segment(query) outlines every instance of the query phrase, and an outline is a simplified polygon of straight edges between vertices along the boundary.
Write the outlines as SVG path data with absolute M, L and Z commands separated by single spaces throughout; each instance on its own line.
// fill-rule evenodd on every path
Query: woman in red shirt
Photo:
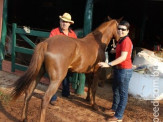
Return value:
M 120 37 L 120 38 L 118 41 L 116 48 L 116 59 L 108 63 L 103 62 L 97 63 L 102 67 L 106 67 L 115 66 L 114 75 L 114 81 L 112 86 L 113 94 L 113 102 L 112 107 L 111 109 L 107 109 L 108 114 L 112 113 L 113 116 L 110 118 L 108 118 L 108 121 L 116 122 L 122 120 L 123 114 L 125 110 L 127 104 L 128 98 L 128 90 L 129 82 L 131 78 L 132 74 L 132 62 L 131 58 L 132 50 L 133 47 L 132 42 L 128 35 L 130 26 L 129 22 L 125 21 L 121 21 L 118 26 L 118 33 Z

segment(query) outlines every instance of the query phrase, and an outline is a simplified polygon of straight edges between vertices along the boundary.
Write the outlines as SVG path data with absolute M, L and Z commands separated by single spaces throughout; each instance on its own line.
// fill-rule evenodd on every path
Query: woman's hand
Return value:
M 107 64 L 109 63 L 102 62 L 99 62 L 98 65 L 103 68 L 106 67 L 111 67 Z
M 132 65 L 132 69 L 135 69 L 139 66 L 134 65 Z

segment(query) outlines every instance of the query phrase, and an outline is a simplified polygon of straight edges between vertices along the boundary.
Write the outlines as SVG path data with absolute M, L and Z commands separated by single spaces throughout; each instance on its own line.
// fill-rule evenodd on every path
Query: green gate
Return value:
M 49 36 L 49 32 L 45 32 L 33 30 L 30 30 L 30 33 L 26 33 L 22 28 L 17 28 L 17 25 L 14 23 L 12 26 L 13 35 L 12 38 L 12 69 L 11 69 L 13 73 L 16 70 L 14 69 L 25 70 L 28 68 L 20 65 L 21 64 L 16 64 L 15 61 L 15 56 L 16 52 L 18 52 L 28 54 L 33 54 L 33 49 L 23 48 L 25 47 L 20 47 L 16 45 L 16 34 L 18 34 L 30 45 L 31 45 L 34 49 L 35 45 L 27 36 L 28 35 L 34 36 L 41 37 L 45 38 Z M 87 0 L 86 5 L 84 19 L 84 25 L 82 33 L 80 33 L 81 35 L 82 36 L 78 35 L 78 37 L 82 37 L 89 33 L 91 31 L 92 25 L 93 7 L 93 1 L 95 0 Z M 0 44 L 0 70 L 2 70 L 2 62 L 4 59 L 4 49 L 5 41 L 7 30 L 7 0 L 4 0 L 3 17 L 3 21 L 2 38 Z
M 12 64 L 11 71 L 14 72 L 15 72 L 15 69 L 22 70 L 23 70 L 23 71 L 27 69 L 27 66 L 21 65 L 22 64 L 15 63 L 16 56 L 16 52 L 22 53 L 24 54 L 28 54 L 32 55 L 34 51 L 35 45 L 36 47 L 35 43 L 32 42 L 31 39 L 30 39 L 26 36 L 33 36 L 46 38 L 50 36 L 48 35 L 51 33 L 47 32 L 32 30 L 28 30 L 31 32 L 27 32 L 22 28 L 17 27 L 17 25 L 18 24 L 14 23 L 12 25 L 12 55 L 11 53 L 12 60 Z M 26 42 L 34 49 L 32 49 L 18 46 L 17 43 L 17 34 Z

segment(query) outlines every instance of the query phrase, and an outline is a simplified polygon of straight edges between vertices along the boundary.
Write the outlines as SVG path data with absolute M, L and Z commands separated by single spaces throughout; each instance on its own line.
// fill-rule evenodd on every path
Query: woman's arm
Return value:
M 109 67 L 111 66 L 109 65 L 114 66 L 126 60 L 128 53 L 129 52 L 122 51 L 121 54 L 121 56 L 111 62 L 110 61 L 110 65 L 107 63 L 103 62 L 99 62 L 98 65 L 102 67 Z
M 111 65 L 114 66 L 126 60 L 128 53 L 129 52 L 126 52 L 122 51 L 121 54 L 121 56 L 111 62 Z

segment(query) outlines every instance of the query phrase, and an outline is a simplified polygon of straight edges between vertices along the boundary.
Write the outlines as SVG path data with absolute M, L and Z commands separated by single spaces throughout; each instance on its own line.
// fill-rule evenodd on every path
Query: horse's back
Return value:
M 60 48 L 62 48 L 62 50 L 68 48 L 66 49 L 74 48 L 72 47 L 76 45 L 75 42 L 75 40 L 77 39 L 66 36 L 62 35 L 57 35 L 52 37 L 51 37 L 46 40 L 48 43 L 48 49 L 55 49 L 53 50 Z
M 54 60 L 60 60 L 60 64 L 61 62 L 64 66 L 68 66 L 72 71 L 79 72 L 89 72 L 88 70 L 92 71 L 92 68 L 97 61 L 98 60 L 99 50 L 100 48 L 97 42 L 92 38 L 83 38 L 77 39 L 66 36 L 58 35 L 45 40 L 48 42 L 47 54 L 52 57 L 53 57 Z

